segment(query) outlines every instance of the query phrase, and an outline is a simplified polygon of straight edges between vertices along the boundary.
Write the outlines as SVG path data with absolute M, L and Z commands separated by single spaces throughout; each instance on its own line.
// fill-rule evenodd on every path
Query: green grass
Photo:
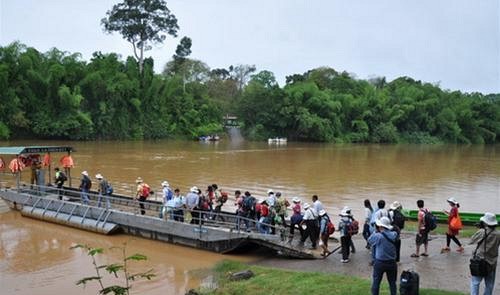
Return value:
M 459 236 L 462 237 L 471 237 L 478 229 L 477 227 L 471 226 L 464 226 L 464 228 L 463 229 L 459 231 Z M 446 224 L 438 224 L 436 229 L 430 233 L 433 234 L 438 234 L 445 235 L 448 229 L 448 225 Z M 416 232 L 417 228 L 417 222 L 406 221 L 405 224 L 404 231 L 415 232 Z
M 268 295 L 307 294 L 336 294 L 365 295 L 370 293 L 371 281 L 364 279 L 328 273 L 292 271 L 249 265 L 240 262 L 228 261 L 223 261 L 215 266 L 214 271 L 218 286 L 216 290 L 206 291 L 202 290 L 202 294 L 210 295 L 227 294 L 235 294 L 257 295 L 264 294 Z M 252 270 L 255 276 L 247 280 L 239 281 L 228 281 L 228 274 L 248 269 Z M 420 295 L 464 295 L 465 293 L 427 289 L 420 289 Z M 389 294 L 387 283 L 383 283 L 381 287 L 381 294 Z

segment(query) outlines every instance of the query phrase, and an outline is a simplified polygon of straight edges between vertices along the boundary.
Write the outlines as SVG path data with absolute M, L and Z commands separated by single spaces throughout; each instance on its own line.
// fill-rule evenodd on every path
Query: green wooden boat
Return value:
M 479 223 L 480 218 L 485 214 L 483 213 L 461 212 L 459 212 L 460 217 L 464 225 L 474 225 Z M 413 210 L 403 209 L 402 212 L 407 220 L 418 220 L 418 210 Z M 447 223 L 448 217 L 444 212 L 440 211 L 431 211 L 436 218 L 438 223 Z M 498 213 L 496 217 L 500 225 L 500 216 Z

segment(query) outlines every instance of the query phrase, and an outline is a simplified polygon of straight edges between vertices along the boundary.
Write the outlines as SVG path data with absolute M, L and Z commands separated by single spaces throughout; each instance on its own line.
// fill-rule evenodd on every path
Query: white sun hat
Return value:
M 103 176 L 99 173 L 95 175 L 95 178 L 98 179 L 103 179 Z
M 383 227 L 389 230 L 392 230 L 393 226 L 391 224 L 391 220 L 390 222 L 389 218 L 384 216 L 378 220 L 376 220 L 376 225 L 379 226 Z
M 390 205 L 390 209 L 392 210 L 396 210 L 402 207 L 403 206 L 399 203 L 401 202 L 395 201 Z
M 480 219 L 480 221 L 484 222 L 486 225 L 490 226 L 494 226 L 498 225 L 498 222 L 496 218 L 495 214 L 488 212 L 486 212 Z
M 273 190 L 271 189 L 270 188 L 267 192 L 267 194 L 274 194 Z
M 196 186 L 192 186 L 194 187 L 191 187 L 190 191 L 194 193 L 198 193 L 198 188 Z
M 161 183 L 162 187 L 169 187 L 169 185 L 168 181 L 164 181 Z
M 447 202 L 452 203 L 456 205 L 458 204 L 458 202 L 455 198 L 451 197 L 447 199 Z
M 294 197 L 292 200 L 293 203 L 300 203 L 301 202 L 299 198 L 298 197 Z
M 82 171 L 82 173 L 80 174 L 87 176 L 88 176 L 88 172 L 86 171 Z
M 310 207 L 309 203 L 304 203 L 304 209 L 306 210 L 310 208 Z

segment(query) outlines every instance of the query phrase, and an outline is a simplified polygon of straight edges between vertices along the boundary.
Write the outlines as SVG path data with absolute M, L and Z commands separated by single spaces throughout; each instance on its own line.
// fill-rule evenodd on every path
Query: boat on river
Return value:
M 459 215 L 463 224 L 466 225 L 474 225 L 480 222 L 480 218 L 485 214 L 483 213 L 461 212 L 459 212 Z M 413 210 L 403 209 L 402 212 L 406 219 L 416 221 L 418 218 L 418 210 Z M 430 211 L 435 216 L 438 223 L 447 223 L 449 217 L 442 211 Z M 497 215 L 497 220 L 500 224 L 500 215 Z
M 287 138 L 281 138 L 277 137 L 275 138 L 268 138 L 268 144 L 286 144 L 287 142 Z
M 198 225 L 158 217 L 163 208 L 163 203 L 153 200 L 147 200 L 143 203 L 147 214 L 141 215 L 139 211 L 139 203 L 135 198 L 117 193 L 109 196 L 111 208 L 104 208 L 99 206 L 100 195 L 94 191 L 89 192 L 89 204 L 82 204 L 79 190 L 71 187 L 66 187 L 59 189 L 50 185 L 42 185 L 22 182 L 20 177 L 22 168 L 14 173 L 16 180 L 15 187 L 4 186 L 0 188 L 0 196 L 12 209 L 20 211 L 22 216 L 55 223 L 108 235 L 120 232 L 145 238 L 223 253 L 261 247 L 281 256 L 308 259 L 319 258 L 312 252 L 296 245 L 290 241 L 284 228 L 276 227 L 277 235 L 266 235 L 253 231 L 247 232 L 240 225 L 247 219 L 228 212 L 223 212 L 209 218 L 202 218 Z M 0 155 L 11 155 L 17 158 L 43 153 L 65 152 L 69 154 L 74 150 L 70 147 L 12 147 L 6 148 L 0 147 Z M 64 195 L 61 201 L 59 194 Z M 254 220 L 246 220 L 252 224 Z M 207 212 L 197 212 L 203 214 Z

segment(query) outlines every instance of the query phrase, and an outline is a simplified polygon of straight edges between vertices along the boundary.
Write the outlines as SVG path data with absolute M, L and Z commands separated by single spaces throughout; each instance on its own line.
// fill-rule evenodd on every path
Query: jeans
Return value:
M 100 207 L 101 205 L 101 200 L 104 196 L 104 198 L 106 202 L 106 208 L 109 209 L 111 208 L 109 197 L 109 196 L 105 194 L 105 195 L 100 194 L 98 195 L 98 199 L 97 206 Z
M 485 286 L 484 295 L 492 295 L 495 283 L 496 270 L 496 266 L 487 276 L 483 278 L 483 277 L 472 276 L 471 279 L 471 295 L 479 295 L 479 290 L 481 281 L 484 279 L 485 283 Z
M 84 189 L 82 189 L 81 193 L 82 203 L 86 205 L 88 205 L 90 200 L 89 199 L 88 195 L 89 191 L 90 190 Z
M 270 230 L 269 231 L 269 226 L 266 224 L 269 222 L 268 218 L 264 217 L 261 217 L 258 224 L 257 225 L 258 231 L 262 234 L 269 234 Z
M 396 281 L 397 279 L 397 263 L 393 260 L 385 261 L 379 260 L 375 260 L 373 268 L 373 279 L 371 289 L 371 295 L 379 295 L 380 284 L 384 273 L 386 273 L 390 289 L 390 295 L 397 295 Z

